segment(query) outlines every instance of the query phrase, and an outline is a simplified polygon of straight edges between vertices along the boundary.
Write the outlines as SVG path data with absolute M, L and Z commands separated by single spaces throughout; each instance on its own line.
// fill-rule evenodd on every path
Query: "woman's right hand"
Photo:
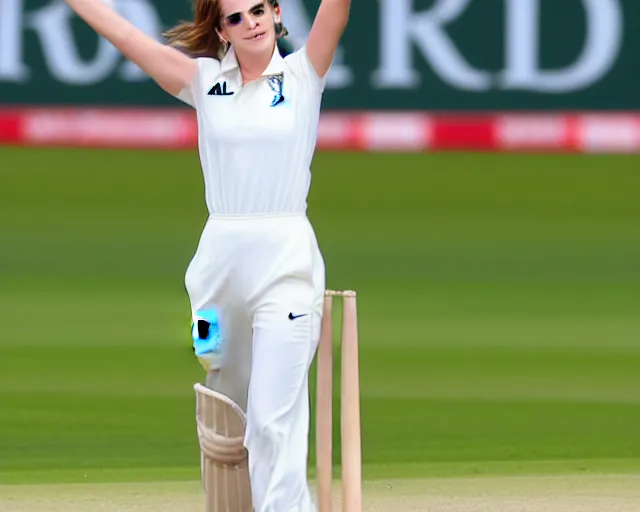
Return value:
M 196 73 L 197 67 L 195 60 L 168 45 L 164 45 L 147 35 L 115 11 L 109 3 L 113 4 L 113 0 L 65 0 L 74 11 L 81 18 L 100 35 L 106 39 L 118 49 L 123 55 L 138 66 L 164 90 L 173 96 L 177 96 L 185 87 L 191 83 Z

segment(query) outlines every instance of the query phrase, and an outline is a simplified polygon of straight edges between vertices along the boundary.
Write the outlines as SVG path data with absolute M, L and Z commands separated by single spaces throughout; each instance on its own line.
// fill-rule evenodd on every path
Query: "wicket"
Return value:
M 325 294 L 322 326 L 317 358 L 316 425 L 316 458 L 319 512 L 332 512 L 332 443 L 333 421 L 332 415 L 333 367 L 333 354 L 332 309 L 334 297 L 342 297 L 341 386 L 342 494 L 342 506 L 344 512 L 362 512 L 360 397 L 359 384 L 359 360 L 356 291 L 345 291 L 327 290 Z

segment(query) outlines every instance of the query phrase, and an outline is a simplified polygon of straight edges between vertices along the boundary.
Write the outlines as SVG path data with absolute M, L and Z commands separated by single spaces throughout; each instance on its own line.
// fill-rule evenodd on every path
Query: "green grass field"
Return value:
M 640 473 L 640 158 L 633 156 L 557 156 L 465 154 L 417 155 L 318 153 L 308 210 L 327 263 L 327 286 L 359 290 L 364 478 L 373 479 L 572 473 Z M 193 383 L 204 377 L 190 349 L 189 308 L 182 280 L 206 217 L 197 153 L 0 148 L 0 484 L 198 480 L 199 454 L 195 433 Z M 339 430 L 336 422 L 334 458 L 339 473 Z

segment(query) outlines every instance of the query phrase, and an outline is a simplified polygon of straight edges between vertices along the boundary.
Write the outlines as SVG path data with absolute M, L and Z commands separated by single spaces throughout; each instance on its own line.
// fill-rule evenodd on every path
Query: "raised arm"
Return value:
M 338 44 L 347 25 L 350 8 L 350 0 L 322 0 L 307 40 L 306 49 L 309 59 L 316 72 L 320 77 L 324 77 L 328 71 L 333 60 Z
M 162 44 L 147 35 L 99 0 L 66 0 L 67 4 L 90 26 L 113 45 L 126 57 L 136 64 L 146 73 L 163 89 L 170 94 L 175 95 L 179 94 L 185 86 L 189 84 L 195 75 L 197 68 L 196 61 L 173 48 Z

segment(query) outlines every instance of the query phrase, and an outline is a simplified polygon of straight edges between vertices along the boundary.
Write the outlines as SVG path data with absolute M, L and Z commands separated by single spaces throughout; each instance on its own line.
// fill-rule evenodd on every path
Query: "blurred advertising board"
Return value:
M 353 1 L 350 23 L 328 78 L 324 110 L 425 111 L 571 111 L 634 110 L 640 107 L 638 54 L 640 47 L 640 0 L 369 0 Z M 62 0 L 0 0 L 0 103 L 6 106 L 183 106 L 163 92 L 136 67 L 74 15 Z M 192 14 L 189 0 L 116 0 L 117 10 L 145 32 L 161 40 L 162 31 Z M 291 34 L 289 42 L 295 49 L 304 42 L 319 0 L 281 0 L 284 20 Z

